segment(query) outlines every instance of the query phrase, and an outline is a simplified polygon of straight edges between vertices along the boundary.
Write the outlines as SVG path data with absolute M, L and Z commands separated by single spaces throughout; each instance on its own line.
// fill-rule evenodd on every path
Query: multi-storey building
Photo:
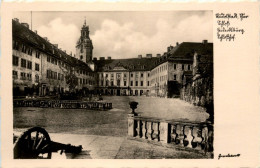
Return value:
M 184 83 L 195 75 L 192 72 L 194 68 L 194 54 L 213 55 L 213 43 L 208 43 L 205 39 L 202 43 L 184 42 L 175 46 L 169 46 L 164 54 L 157 54 L 154 58 L 151 53 L 142 58 L 142 54 L 135 58 L 123 59 L 113 59 L 109 56 L 106 60 L 103 56 L 98 61 L 93 55 L 93 45 L 89 35 L 89 28 L 85 21 L 81 30 L 81 35 L 76 45 L 76 55 L 74 57 L 59 49 L 57 44 L 51 44 L 47 38 L 40 37 L 37 33 L 30 30 L 28 24 L 20 24 L 17 20 L 13 20 L 13 73 L 14 95 L 20 93 L 29 94 L 46 95 L 65 92 L 72 89 L 82 93 L 94 92 L 107 95 L 131 95 L 140 96 L 144 95 L 151 96 L 169 97 L 180 96 L 180 91 Z M 68 82 L 68 78 L 71 74 L 75 75 L 77 79 L 76 86 L 71 86 Z
M 103 56 L 100 60 L 94 59 L 93 63 L 94 62 L 97 66 L 98 82 L 97 90 L 102 94 L 115 95 L 134 95 L 138 96 L 143 95 L 149 95 L 150 91 L 150 71 L 156 59 L 151 57 L 151 54 L 148 54 L 144 59 L 140 54 L 138 58 L 124 59 L 112 59 L 109 56 L 106 60 Z
M 73 74 L 79 79 L 74 88 L 75 90 L 79 90 L 86 87 L 86 90 L 94 90 L 95 80 L 95 73 L 91 70 L 87 64 L 75 58 L 58 48 L 58 44 L 51 44 L 47 38 L 43 38 L 36 33 L 38 32 L 34 32 L 29 29 L 29 25 L 25 23 L 19 23 L 19 19 L 14 19 L 12 22 L 13 44 L 13 95 L 31 95 L 35 94 L 44 96 L 45 95 L 49 95 L 69 91 L 69 83 L 66 82 L 65 78 L 70 76 L 68 75 Z

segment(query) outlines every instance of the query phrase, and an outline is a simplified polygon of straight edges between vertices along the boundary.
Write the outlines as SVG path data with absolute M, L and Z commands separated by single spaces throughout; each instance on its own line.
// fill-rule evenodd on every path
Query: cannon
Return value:
M 14 159 L 51 159 L 52 153 L 53 152 L 57 152 L 61 149 L 61 152 L 69 153 L 78 154 L 82 151 L 82 147 L 81 145 L 77 146 L 74 146 L 70 144 L 64 144 L 52 141 L 51 141 L 50 137 L 48 133 L 44 128 L 38 127 L 33 127 L 24 132 L 20 137 L 15 137 L 14 135 Z

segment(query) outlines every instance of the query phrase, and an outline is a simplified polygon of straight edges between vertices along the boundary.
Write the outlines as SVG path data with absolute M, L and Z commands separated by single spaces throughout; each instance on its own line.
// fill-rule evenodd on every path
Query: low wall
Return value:
M 165 144 L 170 144 L 177 145 L 182 147 L 196 149 L 200 151 L 207 152 L 213 152 L 213 125 L 208 122 L 191 122 L 183 121 L 165 120 L 154 118 L 136 116 L 133 114 L 128 114 L 128 136 L 137 138 L 146 139 L 151 141 L 160 143 Z
M 112 103 L 102 102 L 91 102 L 72 100 L 13 100 L 13 106 L 16 107 L 32 107 L 51 108 L 55 108 L 74 109 L 86 109 L 103 110 L 107 110 L 112 109 Z

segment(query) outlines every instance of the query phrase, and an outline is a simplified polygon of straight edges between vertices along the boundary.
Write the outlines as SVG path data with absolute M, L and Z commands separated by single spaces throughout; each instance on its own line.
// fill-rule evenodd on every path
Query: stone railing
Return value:
M 143 117 L 139 116 L 135 113 L 130 113 L 132 114 L 128 114 L 128 136 L 133 137 L 139 139 L 145 139 L 149 141 L 153 141 L 154 142 L 163 144 L 176 145 L 180 147 L 196 149 L 200 151 L 207 152 L 213 152 L 213 125 L 208 122 L 190 122 L 186 121 L 164 120 L 156 118 Z
M 86 109 L 103 110 L 107 110 L 112 109 L 112 103 L 102 102 L 89 102 L 85 101 L 69 100 L 13 100 L 13 106 L 16 107 L 32 107 L 51 108 L 55 108 L 74 109 Z

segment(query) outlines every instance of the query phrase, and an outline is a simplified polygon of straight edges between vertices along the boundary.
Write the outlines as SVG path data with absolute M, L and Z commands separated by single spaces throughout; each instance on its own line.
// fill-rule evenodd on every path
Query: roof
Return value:
M 147 71 L 152 69 L 155 63 L 158 59 L 157 57 L 153 57 L 151 58 L 138 58 L 120 59 L 103 60 L 99 60 L 93 61 L 97 66 L 98 67 L 97 71 L 115 71 L 119 70 L 134 71 Z
M 188 60 L 192 61 L 195 52 L 199 54 L 200 55 L 213 55 L 213 43 L 202 43 L 188 42 L 184 42 L 176 46 L 166 54 L 168 54 L 168 60 L 174 61 L 175 60 Z
M 63 51 L 59 49 L 52 44 L 48 41 L 43 38 L 23 25 L 18 22 L 14 20 L 12 20 L 12 35 L 14 39 L 24 43 L 24 42 L 33 47 L 38 49 L 39 50 L 55 57 L 58 59 L 60 59 L 69 64 L 77 67 L 84 67 L 86 71 L 92 71 L 88 66 L 87 64 L 67 54 Z

